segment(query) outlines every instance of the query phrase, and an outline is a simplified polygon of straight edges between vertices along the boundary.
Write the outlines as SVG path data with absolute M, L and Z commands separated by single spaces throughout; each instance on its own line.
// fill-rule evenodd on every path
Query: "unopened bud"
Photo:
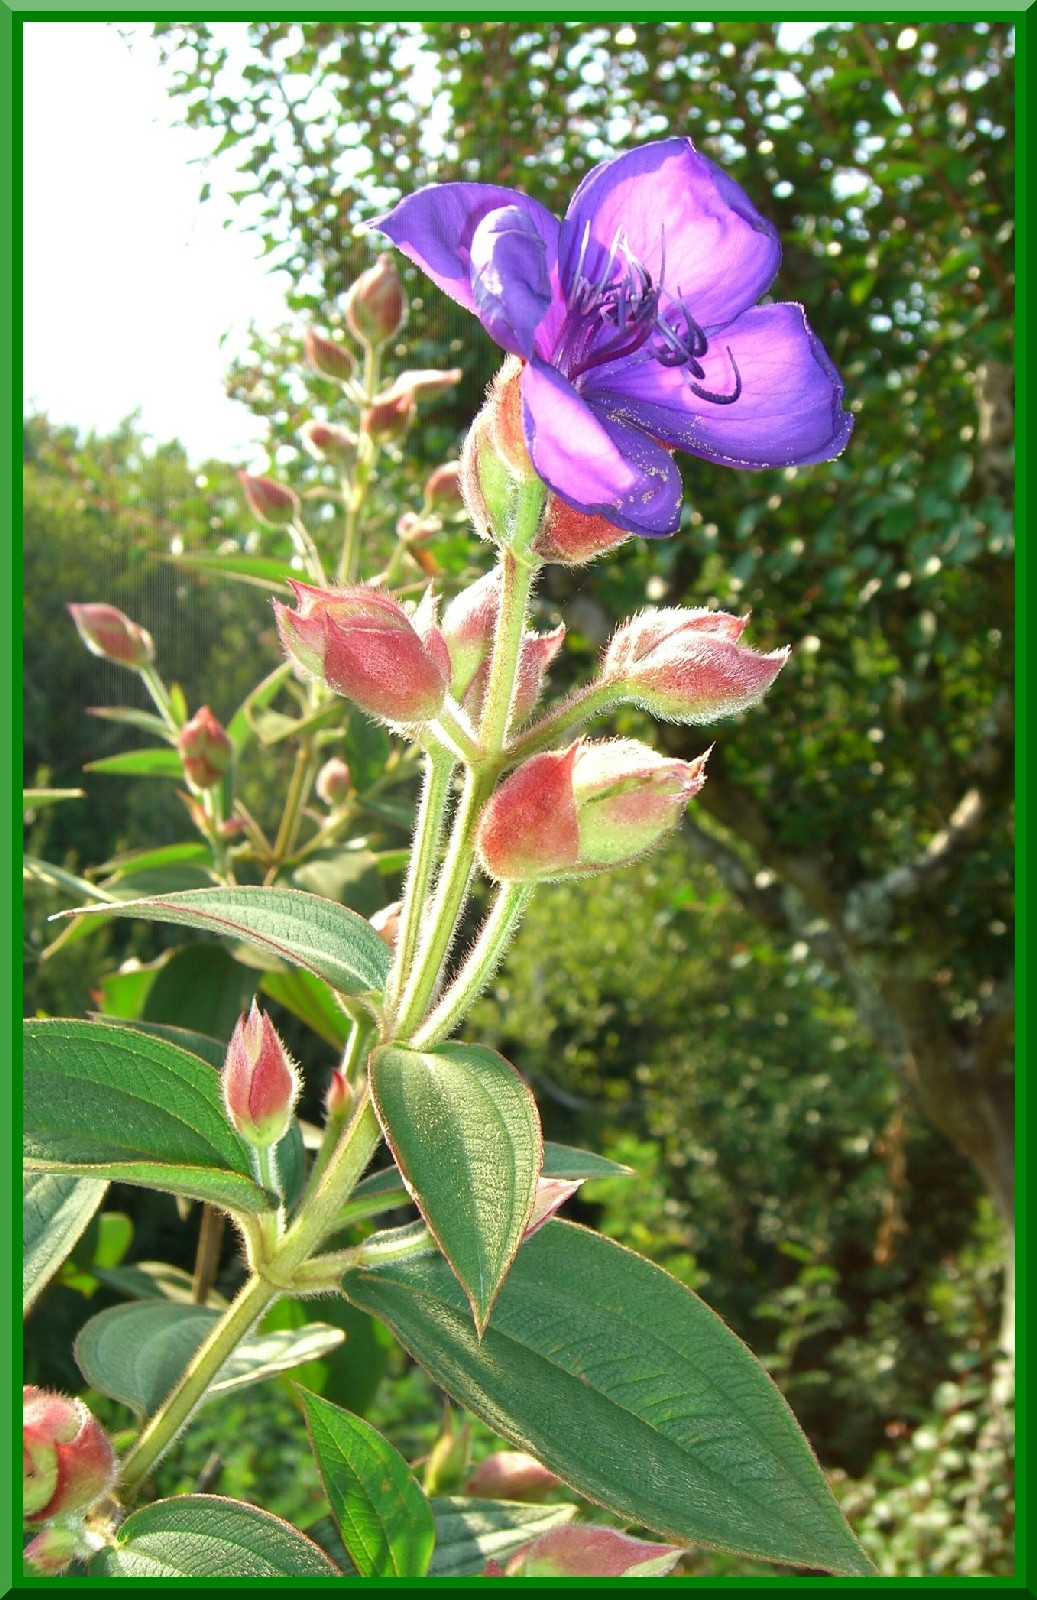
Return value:
M 396 378 L 390 389 L 385 392 L 385 397 L 398 398 L 402 396 L 411 396 L 416 400 L 440 395 L 456 385 L 463 376 L 462 368 L 444 369 L 426 369 L 414 371 L 405 371 Z
M 207 706 L 203 706 L 178 732 L 177 746 L 188 782 L 196 791 L 206 791 L 216 786 L 222 779 L 232 759 L 233 745 L 225 729 Z
M 523 1233 L 523 1240 L 528 1239 L 550 1220 L 556 1213 L 581 1187 L 583 1179 L 568 1180 L 541 1177 L 537 1181 L 531 1213 Z
M 360 275 L 347 293 L 344 303 L 344 312 L 348 326 L 358 339 L 370 345 L 379 345 L 394 337 L 403 327 L 406 317 L 406 304 L 401 283 L 392 257 L 387 253 L 379 256 L 375 264 Z
M 314 420 L 305 424 L 301 430 L 301 436 L 306 447 L 316 460 L 326 460 L 341 469 L 349 469 L 355 464 L 357 449 L 357 436 L 348 428 Z
M 392 442 L 402 438 L 411 424 L 416 413 L 415 396 L 407 391 L 397 392 L 387 391 L 383 395 L 376 397 L 362 415 L 361 430 L 377 443 Z
M 402 902 L 397 900 L 375 912 L 369 919 L 371 926 L 391 949 L 395 949 L 398 937 L 400 920 L 402 909 Z
M 87 1508 L 107 1493 L 115 1479 L 115 1453 L 107 1434 L 82 1401 L 28 1385 L 23 1388 L 23 1453 L 24 1517 L 31 1522 L 42 1522 Z
M 345 696 L 371 715 L 401 725 L 426 721 L 440 709 L 449 684 L 450 658 L 439 630 L 420 613 L 411 620 L 401 606 L 385 593 L 363 586 L 326 591 L 290 579 L 299 608 L 296 612 L 275 600 L 275 616 L 284 650 L 302 673 Z
M 315 789 L 318 796 L 328 807 L 333 809 L 340 806 L 347 800 L 353 789 L 352 776 L 349 766 L 340 758 L 334 757 L 326 761 L 317 774 L 315 781 Z
M 788 647 L 761 654 L 737 643 L 748 619 L 706 609 L 671 608 L 633 618 L 620 627 L 603 654 L 602 682 L 613 684 L 627 699 L 658 717 L 681 723 L 704 723 L 742 711 L 762 698 L 789 657 Z
M 502 882 L 531 882 L 580 876 L 632 862 L 654 846 L 675 826 L 689 801 L 705 782 L 705 755 L 689 763 L 667 759 L 637 741 L 621 739 L 612 741 L 578 741 L 565 751 L 536 754 L 517 768 L 493 794 L 479 818 L 476 841 L 480 861 L 488 876 Z
M 463 499 L 477 532 L 500 543 L 506 542 L 515 510 L 523 491 L 538 480 L 525 444 L 520 384 L 521 362 L 509 356 L 489 387 L 486 401 L 474 420 L 462 447 L 460 480 Z
M 325 1111 L 329 1118 L 341 1119 L 348 1111 L 354 1098 L 352 1088 L 343 1071 L 339 1068 L 334 1068 L 325 1096 Z
M 614 525 L 602 516 L 575 509 L 552 494 L 548 498 L 544 514 L 531 548 L 544 562 L 566 565 L 582 565 L 618 547 L 632 537 L 630 533 Z
M 144 628 L 133 622 L 114 606 L 98 603 L 70 604 L 68 609 L 83 642 L 93 654 L 133 669 L 139 669 L 150 664 L 154 657 L 154 646 L 150 635 Z
M 444 614 L 441 629 L 451 658 L 451 692 L 476 723 L 481 714 L 489 677 L 491 657 L 498 624 L 501 594 L 501 573 L 495 569 L 453 599 Z M 546 634 L 524 633 L 518 663 L 512 721 L 520 725 L 528 716 L 539 699 L 547 670 L 561 648 L 565 637 L 564 625 Z
M 426 1494 L 438 1496 L 456 1494 L 469 1467 L 471 1444 L 471 1424 L 467 1420 L 455 1427 L 448 1409 L 447 1421 L 426 1457 L 421 1486 Z
M 579 1524 L 551 1529 L 508 1560 L 505 1575 L 540 1578 L 575 1578 L 579 1577 L 632 1578 L 666 1575 L 672 1571 L 683 1553 L 682 1548 L 637 1539 L 615 1529 L 591 1524 Z
M 461 465 L 459 461 L 452 461 L 438 466 L 427 479 L 424 490 L 424 503 L 428 508 L 447 515 L 462 510 L 464 504 L 460 484 Z
M 222 1077 L 223 1098 L 229 1119 L 243 1139 L 258 1149 L 277 1143 L 288 1130 L 301 1086 L 297 1068 L 289 1056 L 268 1015 L 260 1012 L 254 999 L 249 1013 L 240 1017 L 228 1046 Z
M 267 526 L 283 527 L 292 524 L 300 516 L 300 501 L 294 491 L 270 478 L 238 472 L 238 476 L 249 508 L 257 518 Z
M 80 1552 L 81 1536 L 74 1528 L 58 1525 L 44 1528 L 26 1545 L 22 1553 L 23 1560 L 36 1576 L 57 1576 L 63 1573 Z
M 470 1497 L 512 1501 L 539 1501 L 560 1485 L 560 1479 L 529 1454 L 521 1451 L 501 1450 L 486 1456 L 478 1465 L 466 1484 L 463 1492 Z
M 306 355 L 312 367 L 322 376 L 345 384 L 351 379 L 356 365 L 355 359 L 348 347 L 319 333 L 308 327 L 304 340 Z

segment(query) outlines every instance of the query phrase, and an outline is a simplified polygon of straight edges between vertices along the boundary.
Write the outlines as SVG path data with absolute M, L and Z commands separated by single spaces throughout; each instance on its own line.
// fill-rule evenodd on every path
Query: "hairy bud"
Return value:
M 632 537 L 631 533 L 617 527 L 602 516 L 575 509 L 551 494 L 531 549 L 545 562 L 573 566 L 582 565 L 605 553 L 617 548 Z
M 394 337 L 402 328 L 406 319 L 406 304 L 400 280 L 392 256 L 386 252 L 379 256 L 375 264 L 360 275 L 347 293 L 344 303 L 345 318 L 350 329 L 359 340 L 370 345 L 379 345 Z
M 460 486 L 460 476 L 461 466 L 459 461 L 452 461 L 441 465 L 434 470 L 426 481 L 424 489 L 424 504 L 430 509 L 446 515 L 462 510 L 464 503 Z
M 144 628 L 133 622 L 114 606 L 100 603 L 70 604 L 67 608 L 84 643 L 92 653 L 105 659 L 136 670 L 149 665 L 154 658 L 154 646 L 150 635 Z
M 315 791 L 324 804 L 333 809 L 340 806 L 347 800 L 353 789 L 352 775 L 348 764 L 340 758 L 333 757 L 326 761 L 317 774 L 315 781 Z
M 371 715 L 398 724 L 420 723 L 434 716 L 443 703 L 450 677 L 450 659 L 444 642 L 436 626 L 420 614 L 411 620 L 401 606 L 385 593 L 363 586 L 326 591 L 292 580 L 299 608 L 296 612 L 275 600 L 274 611 L 284 650 L 301 672 L 348 698 Z
M 505 882 L 531 882 L 580 876 L 629 863 L 648 851 L 675 826 L 690 799 L 699 792 L 705 780 L 705 755 L 689 763 L 667 759 L 637 741 L 621 739 L 612 741 L 578 741 L 564 751 L 536 754 L 517 768 L 491 797 L 479 819 L 476 841 L 480 862 L 489 877 Z
M 539 1501 L 560 1485 L 560 1480 L 532 1456 L 523 1451 L 501 1450 L 484 1457 L 478 1464 L 465 1486 L 464 1493 L 471 1497 L 515 1501 Z
M 476 723 L 481 715 L 489 675 L 491 656 L 498 623 L 501 595 L 501 573 L 495 569 L 455 597 L 444 614 L 441 629 L 451 659 L 451 692 Z M 512 721 L 520 725 L 528 716 L 539 699 L 547 670 L 561 649 L 565 636 L 564 625 L 546 634 L 526 632 L 520 650 Z
M 505 1575 L 540 1578 L 572 1578 L 584 1576 L 611 1578 L 634 1578 L 666 1575 L 672 1571 L 683 1553 L 682 1548 L 637 1539 L 612 1528 L 590 1524 L 579 1524 L 551 1529 L 508 1559 Z
M 203 706 L 178 732 L 177 746 L 188 782 L 196 791 L 206 791 L 216 786 L 222 779 L 232 759 L 233 744 L 223 726 L 207 706 Z
M 300 516 L 300 501 L 294 491 L 270 478 L 239 472 L 238 475 L 247 504 L 254 515 L 267 526 L 281 527 L 291 525 Z
M 398 938 L 402 905 L 402 901 L 396 900 L 375 912 L 369 919 L 370 924 L 392 951 L 394 950 Z
M 28 1385 L 23 1388 L 23 1506 L 25 1519 L 37 1523 L 84 1509 L 106 1494 L 114 1482 L 116 1466 L 114 1449 L 106 1433 L 82 1401 Z
M 743 710 L 762 699 L 789 657 L 787 647 L 763 655 L 737 643 L 748 620 L 705 609 L 672 608 L 635 617 L 621 626 L 608 645 L 603 658 L 602 681 L 613 684 L 626 698 L 660 718 L 682 723 L 705 723 Z
M 229 1043 L 222 1076 L 223 1100 L 229 1119 L 243 1139 L 258 1149 L 277 1143 L 288 1130 L 301 1086 L 297 1070 L 267 1014 L 261 1013 L 254 999 L 249 1013 L 240 1017 Z
M 377 443 L 393 442 L 403 437 L 416 415 L 416 404 L 413 392 L 402 390 L 397 392 L 390 390 L 375 398 L 362 415 L 361 430 Z
M 328 461 L 340 469 L 349 469 L 355 464 L 358 438 L 349 428 L 312 419 L 303 426 L 301 433 L 304 445 L 315 459 Z
M 352 378 L 356 364 L 355 359 L 348 347 L 319 333 L 311 328 L 307 328 L 304 340 L 306 354 L 311 366 L 319 375 L 345 384 Z

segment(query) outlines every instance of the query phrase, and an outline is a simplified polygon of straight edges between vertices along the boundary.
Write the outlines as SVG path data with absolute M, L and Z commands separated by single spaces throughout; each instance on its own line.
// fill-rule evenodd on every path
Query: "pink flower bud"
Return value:
M 354 356 L 346 346 L 317 332 L 311 328 L 307 328 L 304 340 L 306 355 L 311 365 L 320 375 L 345 384 L 351 379 L 356 365 Z
M 462 368 L 448 369 L 426 369 L 401 373 L 382 397 L 397 399 L 408 395 L 416 400 L 438 396 L 456 385 L 463 376 Z
M 545 562 L 567 565 L 582 565 L 618 547 L 632 537 L 630 533 L 616 526 L 602 516 L 575 509 L 554 495 L 548 498 L 543 518 L 531 548 Z
M 154 657 L 154 647 L 150 634 L 142 627 L 133 622 L 114 606 L 100 603 L 70 604 L 67 608 L 84 643 L 93 654 L 133 669 L 139 669 L 150 664 Z
M 64 1572 L 80 1552 L 80 1536 L 74 1528 L 59 1526 L 44 1527 L 25 1547 L 22 1553 L 24 1561 L 36 1576 L 57 1576 Z
M 253 1146 L 261 1148 L 277 1143 L 287 1132 L 301 1087 L 298 1072 L 267 1014 L 261 1013 L 254 999 L 249 1013 L 240 1017 L 229 1043 L 222 1076 L 223 1099 L 230 1120 L 240 1135 Z
M 406 318 L 406 304 L 401 283 L 392 256 L 386 253 L 379 256 L 375 264 L 360 275 L 349 290 L 344 301 L 344 313 L 348 326 L 357 338 L 370 345 L 379 345 L 392 338 L 402 329 Z
M 306 447 L 317 460 L 326 460 L 340 468 L 351 468 L 356 460 L 357 437 L 352 431 L 345 427 L 314 420 L 305 424 L 301 430 L 301 436 Z
M 501 1499 L 511 1501 L 539 1501 L 559 1485 L 560 1480 L 532 1456 L 523 1451 L 501 1450 L 486 1456 L 477 1466 L 464 1488 L 464 1494 L 474 1498 Z
M 509 357 L 490 385 L 485 403 L 475 418 L 462 447 L 460 481 L 462 497 L 477 532 L 483 537 L 501 540 L 506 537 L 511 511 L 519 491 L 537 477 L 525 445 L 520 385 L 521 363 Z
M 450 658 L 439 630 L 421 614 L 411 620 L 396 601 L 380 591 L 363 586 L 327 591 L 290 579 L 300 609 L 293 611 L 275 600 L 275 616 L 283 647 L 300 672 L 344 695 L 374 717 L 401 724 L 419 723 L 434 716 L 444 701 L 450 674 Z
M 682 1548 L 637 1539 L 612 1528 L 587 1524 L 576 1524 L 550 1530 L 510 1558 L 505 1569 L 507 1576 L 570 1578 L 584 1576 L 619 1578 L 662 1576 L 671 1572 L 683 1553 Z
M 395 949 L 398 936 L 402 905 L 402 901 L 396 900 L 374 913 L 369 919 L 370 925 L 391 949 Z
M 612 741 L 578 741 L 566 750 L 537 754 L 518 767 L 489 799 L 478 823 L 476 845 L 481 865 L 490 877 L 503 882 L 537 881 L 575 877 L 627 864 L 648 851 L 674 827 L 691 798 L 699 792 L 705 780 L 705 755 L 689 763 L 664 758 L 638 741 L 621 739 Z
M 452 661 L 451 692 L 475 721 L 480 718 L 489 676 L 490 664 L 500 607 L 501 574 L 495 569 L 455 597 L 444 614 L 441 629 Z M 548 668 L 561 649 L 565 636 L 564 625 L 546 634 L 529 632 L 524 635 L 520 653 L 512 721 L 518 725 L 526 719 L 539 699 Z
M 253 514 L 266 525 L 280 527 L 289 525 L 300 516 L 300 501 L 294 491 L 270 478 L 239 472 L 238 476 L 248 505 Z
M 583 1179 L 569 1180 L 546 1178 L 541 1177 L 537 1181 L 532 1210 L 523 1234 L 523 1240 L 528 1239 L 553 1217 L 563 1204 L 577 1192 L 583 1183 Z
M 459 461 L 452 461 L 438 466 L 427 479 L 424 490 L 424 501 L 426 506 L 441 513 L 449 514 L 461 510 L 464 504 L 460 486 L 460 478 L 461 466 Z
M 23 1389 L 23 1453 L 24 1517 L 31 1522 L 41 1522 L 84 1509 L 105 1495 L 114 1482 L 116 1466 L 114 1449 L 106 1433 L 82 1401 L 27 1385 Z
M 180 730 L 177 739 L 177 746 L 188 782 L 197 792 L 213 788 L 220 782 L 230 763 L 233 753 L 233 745 L 225 729 L 207 706 L 203 706 Z
M 340 1068 L 334 1068 L 325 1096 L 325 1110 L 328 1117 L 342 1118 L 349 1109 L 354 1099 L 352 1088 L 347 1078 Z
M 323 764 L 315 779 L 315 789 L 318 796 L 330 809 L 341 806 L 348 798 L 353 788 L 351 772 L 346 762 L 337 757 L 333 757 Z
M 361 430 L 377 443 L 396 441 L 403 437 L 413 420 L 416 413 L 415 395 L 406 391 L 395 392 L 387 391 L 382 395 L 376 397 L 369 408 L 364 411 L 361 421 Z
M 744 710 L 762 698 L 789 657 L 787 647 L 763 655 L 737 643 L 748 620 L 705 609 L 672 608 L 635 617 L 621 626 L 604 652 L 602 679 L 621 689 L 625 697 L 660 718 L 683 723 L 703 723 Z

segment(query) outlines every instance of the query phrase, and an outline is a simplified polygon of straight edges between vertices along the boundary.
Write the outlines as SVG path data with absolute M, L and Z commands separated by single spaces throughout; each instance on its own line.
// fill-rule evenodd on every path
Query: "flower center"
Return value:
M 679 288 L 675 296 L 664 287 L 665 263 L 661 267 L 659 284 L 654 284 L 648 270 L 630 249 L 623 232 L 617 232 L 597 271 L 589 271 L 590 229 L 588 224 L 583 234 L 568 296 L 568 311 L 552 359 L 574 384 L 593 368 L 638 354 L 664 366 L 681 368 L 689 388 L 699 398 L 716 405 L 734 404 L 742 393 L 742 381 L 732 353 L 726 348 L 734 379 L 732 391 L 720 394 L 704 387 L 705 370 L 700 361 L 710 348 L 707 334 L 693 316 Z M 660 309 L 664 296 L 668 304 L 666 310 Z

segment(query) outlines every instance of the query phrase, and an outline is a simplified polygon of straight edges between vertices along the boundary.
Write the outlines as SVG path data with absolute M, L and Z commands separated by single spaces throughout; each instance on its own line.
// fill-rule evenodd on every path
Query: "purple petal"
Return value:
M 655 286 L 665 285 L 659 308 L 663 312 L 681 295 L 695 320 L 706 329 L 727 323 L 758 300 L 772 282 L 781 259 L 777 231 L 756 210 L 737 183 L 696 150 L 688 138 L 673 138 L 644 145 L 597 167 L 585 177 L 573 197 L 563 223 L 559 251 L 565 290 L 571 290 L 585 235 L 590 239 L 581 272 L 593 281 L 617 239 L 647 269 Z
M 382 232 L 439 287 L 465 309 L 478 313 L 471 280 L 471 244 L 477 227 L 489 213 L 504 208 L 519 208 L 527 214 L 544 243 L 546 256 L 552 263 L 555 258 L 559 228 L 558 220 L 540 204 L 511 189 L 487 184 L 453 183 L 427 186 L 407 197 L 372 226 Z
M 598 408 L 592 409 L 560 372 L 536 360 L 523 370 L 522 381 L 524 423 L 530 455 L 538 474 L 561 499 L 578 510 L 602 516 L 622 529 L 648 536 L 664 536 L 677 530 L 681 496 L 681 478 L 667 451 L 637 427 Z
M 488 213 L 475 229 L 470 248 L 472 286 L 478 316 L 487 332 L 505 349 L 528 360 L 533 354 L 535 333 L 551 304 L 552 294 L 545 242 L 528 211 L 511 204 Z
M 584 386 L 588 402 L 596 408 L 603 405 L 635 420 L 663 442 L 725 465 L 742 468 L 766 468 L 828 461 L 842 452 L 852 430 L 854 417 L 842 408 L 843 385 L 819 340 L 809 328 L 802 305 L 786 303 L 753 308 L 712 338 L 708 352 L 701 359 L 702 379 L 690 379 L 701 389 L 727 395 L 736 388 L 735 366 L 742 391 L 733 404 L 716 404 L 693 392 L 687 370 L 650 361 L 601 368 Z

